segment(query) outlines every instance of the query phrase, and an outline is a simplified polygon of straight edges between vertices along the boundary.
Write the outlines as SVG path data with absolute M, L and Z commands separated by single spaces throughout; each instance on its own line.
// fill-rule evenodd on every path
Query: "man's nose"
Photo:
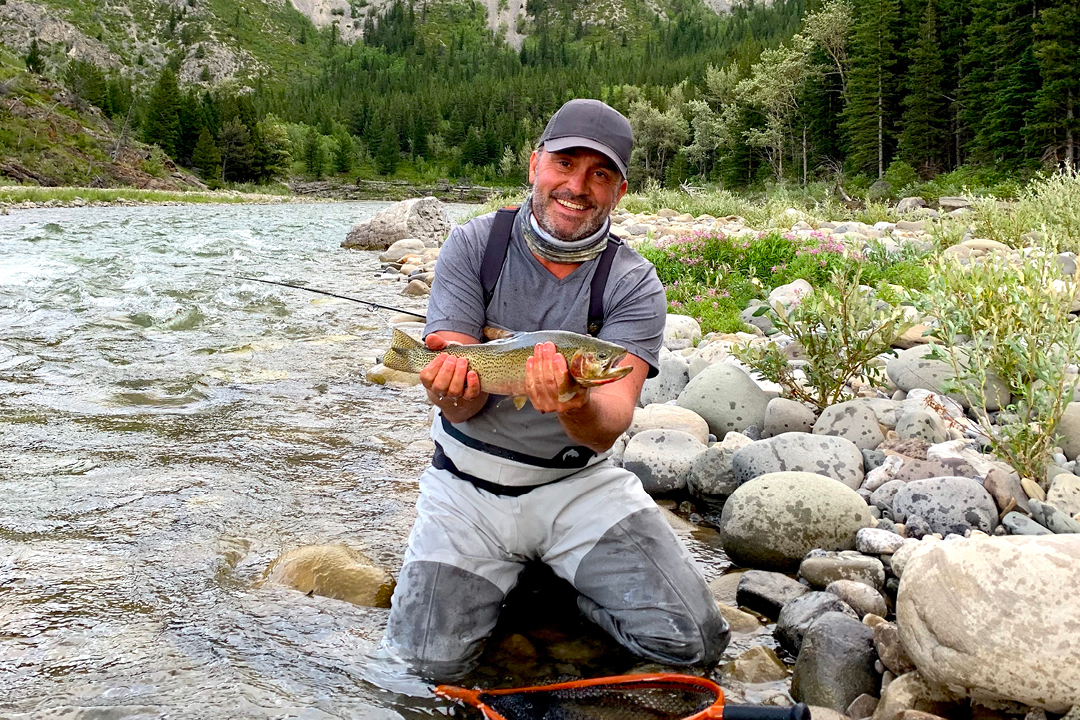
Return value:
M 579 196 L 588 194 L 588 168 L 576 168 L 569 176 L 566 183 L 567 189 Z

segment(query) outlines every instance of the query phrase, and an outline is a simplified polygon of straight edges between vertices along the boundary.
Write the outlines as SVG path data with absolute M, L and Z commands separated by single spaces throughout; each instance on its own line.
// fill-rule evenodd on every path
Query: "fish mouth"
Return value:
M 607 384 L 618 380 L 630 374 L 634 370 L 631 365 L 617 365 L 626 355 L 625 351 L 617 356 L 611 358 L 601 365 L 595 362 L 594 358 L 582 356 L 575 357 L 571 367 L 571 374 L 579 385 L 586 387 L 592 387 Z M 586 371 L 590 364 L 598 369 L 591 372 Z

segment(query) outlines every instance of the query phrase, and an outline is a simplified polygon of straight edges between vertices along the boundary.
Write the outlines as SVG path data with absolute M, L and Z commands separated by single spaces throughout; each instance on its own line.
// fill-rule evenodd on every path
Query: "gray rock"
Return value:
M 1047 497 L 1047 502 L 1070 516 L 1074 516 L 1080 512 L 1080 477 L 1070 473 L 1062 473 L 1055 476 L 1051 482 Z
M 1050 535 L 1054 534 L 1050 530 L 1028 517 L 1016 511 L 1011 511 L 1002 518 L 1001 523 L 1012 535 L 1025 535 L 1029 536 L 1046 535 Z
M 972 205 L 971 201 L 962 197 L 940 197 L 938 200 L 938 206 L 942 212 L 949 212 L 960 209 L 970 209 Z
M 934 534 L 934 530 L 928 521 L 921 516 L 917 515 L 909 516 L 905 525 L 907 537 L 916 539 L 920 539 L 926 536 Z
M 1007 472 L 998 468 L 994 468 L 987 473 L 983 483 L 984 489 L 993 497 L 1000 513 L 1004 511 L 1010 506 L 1010 502 L 1014 503 L 1014 507 L 1026 513 L 1030 513 L 1027 496 L 1022 487 L 1019 476 L 1014 472 Z
M 742 431 L 750 425 L 762 426 L 766 407 L 772 397 L 764 391 L 743 371 L 731 365 L 715 364 L 706 368 L 690 381 L 678 397 L 677 404 L 694 411 L 709 423 L 710 432 L 722 439 L 728 431 Z
M 707 423 L 701 417 L 689 410 L 676 406 L 664 404 L 650 404 L 642 408 L 636 408 L 633 415 L 633 419 L 625 434 L 631 437 L 642 431 L 653 429 L 665 429 L 678 430 L 689 433 L 703 445 L 707 443 L 709 435 Z
M 409 199 L 396 203 L 378 213 L 372 219 L 355 224 L 340 246 L 347 248 L 365 250 L 387 250 L 392 243 L 402 239 L 415 238 L 421 240 L 426 247 L 439 247 L 450 232 L 451 224 L 441 201 L 433 197 Z
M 906 197 L 900 200 L 897 205 L 896 210 L 898 214 L 903 214 L 914 211 L 918 209 L 928 207 L 926 202 L 922 197 L 914 196 Z
M 856 720 L 860 720 L 871 717 L 877 707 L 879 699 L 871 694 L 864 694 L 858 697 L 847 709 L 845 713 L 847 717 Z
M 917 712 L 932 713 L 934 717 L 950 718 L 957 717 L 969 717 L 971 713 L 968 700 L 961 704 L 954 701 L 953 696 L 944 689 L 926 682 L 917 670 L 895 678 L 890 671 L 886 671 L 883 676 L 881 698 L 872 716 L 872 720 L 904 720 L 906 713 Z
M 816 620 L 805 633 L 801 651 L 794 667 L 791 692 L 796 701 L 828 708 L 842 713 L 859 695 L 876 693 L 878 684 L 878 676 L 874 668 L 876 657 L 873 641 L 873 631 L 862 623 L 842 613 L 826 613 Z
M 689 378 L 693 378 L 708 366 L 721 361 L 730 355 L 730 351 L 731 343 L 724 341 L 714 341 L 704 345 L 699 345 L 697 349 L 689 359 Z
M 902 480 L 893 480 L 885 483 L 871 493 L 870 498 L 870 503 L 891 516 L 892 514 L 893 501 L 897 492 L 908 483 Z
M 796 432 L 809 433 L 813 428 L 815 421 L 815 416 L 813 411 L 801 403 L 790 399 L 777 397 L 769 401 L 765 411 L 762 437 L 768 438 L 789 432 Z
M 777 619 L 783 607 L 792 600 L 810 592 L 810 588 L 787 576 L 779 573 L 757 570 L 747 570 L 740 578 L 736 593 L 737 604 L 741 607 L 745 607 L 773 620 Z
M 701 339 L 702 335 L 699 323 L 693 317 L 669 313 L 666 318 L 663 345 L 670 350 L 677 350 L 687 347 L 693 347 L 695 342 Z
M 851 489 L 820 475 L 803 472 L 779 472 L 764 475 L 740 486 L 730 497 L 724 507 L 719 524 L 719 532 L 725 551 L 733 561 L 745 567 L 781 570 L 794 570 L 810 550 L 817 548 L 836 550 L 853 549 L 855 535 L 860 528 L 874 526 L 874 520 L 862 499 Z
M 1057 428 L 1057 432 L 1060 436 L 1060 445 L 1064 453 L 1069 460 L 1075 460 L 1080 453 L 1080 402 L 1069 402 L 1066 407 Z
M 1006 700 L 1042 708 L 1048 712 L 1065 713 L 1080 697 L 1080 625 L 1076 618 L 1076 598 L 1080 597 L 1080 544 L 1074 536 L 1059 535 L 1034 537 L 975 537 L 961 541 L 933 543 L 910 558 L 901 578 L 896 614 L 901 642 L 922 676 L 935 683 L 962 690 L 975 701 L 984 704 Z
M 887 363 L 886 371 L 889 377 L 899 388 L 908 392 L 920 388 L 944 393 L 943 384 L 957 375 L 947 362 L 926 357 L 930 350 L 924 346 L 917 346 L 903 351 Z M 1008 404 L 1010 397 L 1007 387 L 997 376 L 989 375 L 985 390 L 987 410 L 996 410 Z M 965 409 L 971 407 L 971 400 L 961 392 L 947 395 L 961 404 Z
M 942 477 L 933 479 L 913 481 L 898 490 L 892 502 L 894 519 L 901 523 L 909 516 L 918 516 L 927 521 L 934 532 L 944 535 L 951 533 L 963 534 L 969 530 L 980 530 L 989 534 L 997 526 L 998 512 L 995 502 L 977 481 L 961 477 Z
M 907 542 L 905 538 L 895 533 L 873 527 L 859 530 L 856 536 L 856 548 L 860 553 L 878 555 L 892 554 Z
M 835 595 L 846 602 L 856 613 L 860 619 L 869 614 L 877 615 L 883 617 L 887 615 L 888 609 L 885 599 L 879 591 L 869 585 L 853 580 L 842 579 L 831 582 L 826 588 L 825 592 Z
M 869 450 L 860 450 L 863 457 L 864 472 L 868 473 L 880 466 L 885 462 L 886 457 L 885 453 L 877 449 Z
M 903 464 L 895 474 L 895 479 L 907 482 L 949 476 L 966 477 L 971 478 L 977 475 L 975 469 L 961 458 L 935 458 L 926 460 L 906 459 Z
M 849 605 L 836 595 L 824 592 L 809 592 L 785 604 L 781 610 L 774 631 L 774 635 L 780 647 L 792 655 L 797 656 L 801 647 L 804 635 L 810 625 L 826 612 L 839 612 L 858 620 L 857 614 Z
M 379 257 L 379 261 L 393 263 L 399 261 L 407 255 L 423 255 L 426 249 L 423 240 L 416 238 L 404 238 L 396 241 L 387 248 Z
M 925 411 L 909 411 L 899 418 L 895 429 L 900 439 L 920 439 L 932 444 L 943 442 L 949 438 L 944 424 L 938 414 Z
M 740 320 L 746 324 L 758 328 L 764 333 L 768 333 L 774 329 L 774 324 L 770 316 L 770 311 L 766 311 L 760 314 L 756 314 L 763 305 L 752 305 L 740 312 Z
M 852 580 L 866 584 L 880 590 L 884 585 L 885 579 L 883 563 L 878 559 L 864 555 L 857 552 L 835 552 L 815 549 L 809 552 L 800 565 L 799 575 L 813 587 L 824 588 L 836 580 Z
M 757 442 L 738 451 L 733 458 L 733 466 L 736 480 L 742 483 L 764 474 L 783 471 L 811 472 L 835 479 L 852 489 L 859 488 L 863 479 L 862 456 L 857 446 L 849 440 L 833 436 L 790 432 Z
M 710 446 L 694 458 L 687 481 L 688 488 L 693 495 L 711 502 L 720 503 L 738 487 L 739 483 L 735 480 L 732 465 L 732 458 L 737 450 L 754 442 L 740 433 L 731 432 L 727 434 L 723 441 Z
M 898 626 L 894 623 L 880 622 L 873 626 L 874 642 L 875 648 L 881 661 L 885 667 L 895 675 L 899 676 L 915 670 L 915 666 L 900 643 Z
M 1077 254 L 1073 252 L 1064 252 L 1058 254 L 1058 261 L 1061 268 L 1062 275 L 1068 277 L 1074 277 L 1077 272 Z
M 876 414 L 864 404 L 853 402 L 844 402 L 826 407 L 815 423 L 813 429 L 814 435 L 829 435 L 842 437 L 851 441 L 860 449 L 874 449 L 885 440 L 878 423 Z
M 638 433 L 630 439 L 623 454 L 623 467 L 638 476 L 646 492 L 654 495 L 685 488 L 691 465 L 695 457 L 705 449 L 704 445 L 689 433 L 676 430 L 652 429 Z
M 646 406 L 652 404 L 662 404 L 676 399 L 686 386 L 689 381 L 688 366 L 685 358 L 674 353 L 661 353 L 658 375 L 645 381 L 641 390 L 640 402 Z
M 1051 505 L 1032 498 L 1028 502 L 1032 515 L 1032 519 L 1052 532 L 1058 534 L 1071 534 L 1080 533 L 1080 523 Z

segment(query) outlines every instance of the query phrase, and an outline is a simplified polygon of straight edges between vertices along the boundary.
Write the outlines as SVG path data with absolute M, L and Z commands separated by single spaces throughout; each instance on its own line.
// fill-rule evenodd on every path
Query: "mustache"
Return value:
M 557 191 L 549 194 L 549 197 L 554 200 L 561 200 L 584 206 L 588 208 L 594 207 L 594 203 L 589 200 L 587 196 L 581 195 L 576 195 L 565 192 Z

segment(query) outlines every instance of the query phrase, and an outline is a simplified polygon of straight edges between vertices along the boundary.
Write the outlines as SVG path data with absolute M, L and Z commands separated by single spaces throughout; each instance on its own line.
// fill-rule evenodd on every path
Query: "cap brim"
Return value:
M 552 153 L 576 147 L 582 147 L 597 151 L 609 158 L 621 172 L 623 179 L 627 179 L 627 168 L 621 161 L 617 153 L 610 147 L 604 144 L 588 138 L 571 136 L 546 140 L 543 144 L 544 148 Z

